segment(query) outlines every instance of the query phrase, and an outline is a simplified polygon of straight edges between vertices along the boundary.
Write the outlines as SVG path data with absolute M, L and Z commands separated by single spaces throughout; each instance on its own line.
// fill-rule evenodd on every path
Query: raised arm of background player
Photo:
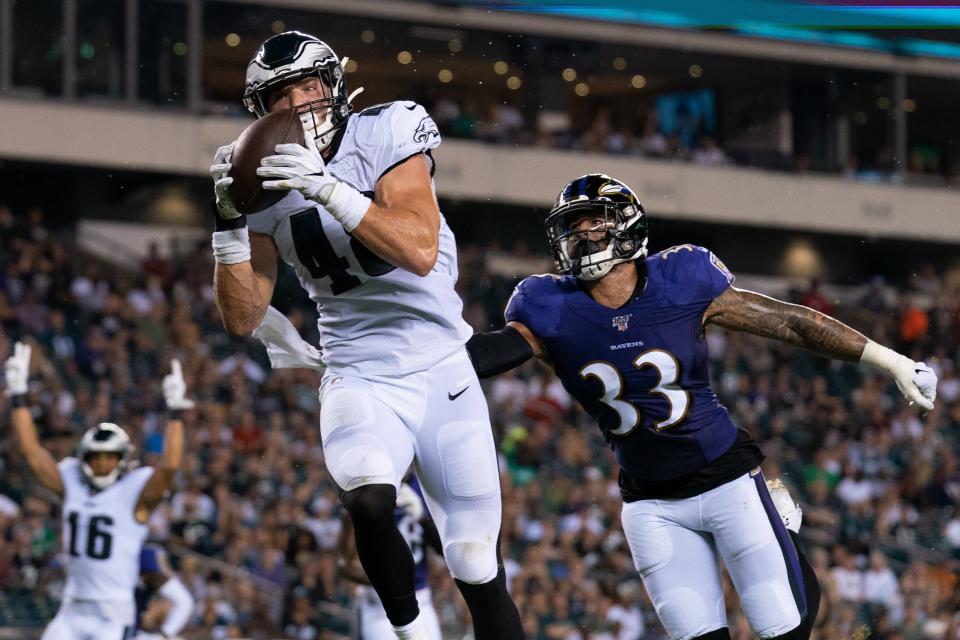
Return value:
M 276 179 L 270 189 L 299 189 L 305 197 L 323 206 L 342 223 L 348 232 L 386 262 L 421 276 L 429 274 L 435 265 L 439 249 L 440 212 L 432 187 L 429 160 L 423 153 L 415 154 L 385 174 L 377 181 L 373 200 L 329 175 L 320 156 L 298 145 L 277 145 L 281 155 L 269 158 L 292 158 L 290 167 L 272 167 Z M 237 211 L 229 196 L 232 144 L 219 149 L 210 170 L 215 183 L 216 209 L 213 246 L 216 262 L 214 280 L 217 300 L 226 330 L 236 336 L 249 335 L 260 323 L 270 302 L 276 280 L 277 249 L 269 235 L 248 232 L 245 216 Z
M 12 407 L 11 419 L 22 454 L 42 485 L 62 498 L 64 493 L 63 481 L 56 462 L 51 453 L 40 444 L 28 403 L 28 384 L 31 350 L 29 345 L 17 341 L 12 356 L 7 359 L 4 369 L 6 384 L 6 391 Z M 135 509 L 136 520 L 144 524 L 150 513 L 170 486 L 174 475 L 181 463 L 183 447 L 183 425 L 179 412 L 194 405 L 191 401 L 183 399 L 186 389 L 180 370 L 179 361 L 173 360 L 174 372 L 164 378 L 163 389 L 171 415 L 164 432 L 164 451 L 159 465 L 144 487 Z
M 873 341 L 838 320 L 810 308 L 777 300 L 764 295 L 730 286 L 712 301 L 703 314 L 702 326 L 710 324 L 778 340 L 803 348 L 825 357 L 849 361 L 856 361 L 881 369 L 893 378 L 899 389 L 911 404 L 915 403 L 925 412 L 932 410 L 936 394 L 936 377 L 930 368 Z M 466 344 L 479 378 L 493 376 L 518 366 L 533 356 L 548 360 L 549 356 L 540 339 L 523 323 L 512 320 L 504 329 L 477 333 Z

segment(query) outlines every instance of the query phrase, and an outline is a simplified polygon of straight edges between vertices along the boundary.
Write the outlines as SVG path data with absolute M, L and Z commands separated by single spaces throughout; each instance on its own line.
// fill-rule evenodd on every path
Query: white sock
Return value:
M 428 633 L 422 619 L 422 615 L 418 614 L 418 616 L 410 623 L 401 627 L 393 627 L 395 633 L 400 640 L 430 640 Z

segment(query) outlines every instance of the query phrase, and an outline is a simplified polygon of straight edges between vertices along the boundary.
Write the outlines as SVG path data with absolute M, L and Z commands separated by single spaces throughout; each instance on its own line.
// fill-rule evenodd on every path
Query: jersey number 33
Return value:
M 689 392 L 681 388 L 678 383 L 680 368 L 676 358 L 666 350 L 652 349 L 642 353 L 631 362 L 635 368 L 652 367 L 657 371 L 659 378 L 657 384 L 650 389 L 649 393 L 661 396 L 667 401 L 668 407 L 667 417 L 653 423 L 654 428 L 658 431 L 677 425 L 686 417 L 690 403 Z M 583 380 L 593 376 L 602 384 L 603 392 L 600 400 L 619 415 L 619 425 L 609 432 L 616 436 L 625 436 L 632 432 L 641 422 L 641 411 L 631 402 L 623 398 L 624 384 L 622 373 L 612 364 L 604 361 L 594 361 L 583 367 L 579 372 Z

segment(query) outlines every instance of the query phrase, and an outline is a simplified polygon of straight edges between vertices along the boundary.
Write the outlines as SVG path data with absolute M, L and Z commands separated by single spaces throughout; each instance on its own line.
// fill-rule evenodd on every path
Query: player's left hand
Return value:
M 372 201 L 353 187 L 331 175 L 319 153 L 308 149 L 298 144 L 279 144 L 274 148 L 278 155 L 264 157 L 256 173 L 260 178 L 273 178 L 262 183 L 265 189 L 280 190 L 299 190 L 304 197 L 321 205 L 350 233 L 359 225 L 370 207 Z
M 933 409 L 937 393 L 938 377 L 931 367 L 922 362 L 915 362 L 909 384 L 902 384 L 899 375 L 895 380 L 902 393 L 910 400 L 910 404 L 916 404 L 926 413 Z
M 298 144 L 278 144 L 275 148 L 277 155 L 267 156 L 261 160 L 261 165 L 256 172 L 259 177 L 272 179 L 263 181 L 263 188 L 271 190 L 298 190 L 307 198 L 324 205 L 328 202 L 335 186 L 340 182 L 330 175 L 322 158 L 319 154 Z
M 28 389 L 29 369 L 31 353 L 31 346 L 21 342 L 15 342 L 13 354 L 6 360 L 4 368 L 6 387 L 5 395 L 12 396 L 21 395 L 27 393 Z
M 182 374 L 182 370 L 181 365 L 178 359 L 174 358 L 171 362 L 171 373 L 164 377 L 162 384 L 162 388 L 168 410 L 177 410 L 192 409 L 195 405 L 194 401 L 186 398 L 186 384 Z

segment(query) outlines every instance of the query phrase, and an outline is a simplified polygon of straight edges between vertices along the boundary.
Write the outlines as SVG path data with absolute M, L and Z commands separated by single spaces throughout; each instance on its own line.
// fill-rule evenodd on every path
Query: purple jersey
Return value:
M 702 328 L 702 315 L 709 304 L 735 280 L 720 260 L 705 248 L 682 244 L 646 258 L 646 286 L 619 309 L 608 308 L 595 301 L 572 276 L 533 276 L 521 281 L 507 305 L 506 320 L 523 323 L 542 341 L 566 390 L 597 420 L 623 471 L 637 481 L 658 483 L 693 474 L 719 459 L 737 440 L 737 428 L 709 385 L 708 351 Z

